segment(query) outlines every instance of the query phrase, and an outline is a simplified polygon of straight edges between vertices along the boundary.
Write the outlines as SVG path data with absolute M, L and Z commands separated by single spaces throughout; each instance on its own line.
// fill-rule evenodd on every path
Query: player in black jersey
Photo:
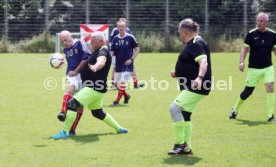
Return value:
M 243 103 L 253 92 L 255 87 L 261 79 L 262 79 L 267 91 L 267 121 L 270 122 L 275 121 L 274 114 L 275 97 L 274 92 L 274 72 L 271 55 L 272 50 L 274 50 L 276 56 L 276 33 L 267 27 L 269 19 L 268 15 L 265 13 L 258 13 L 256 22 L 257 27 L 248 33 L 245 39 L 244 46 L 241 51 L 240 56 L 240 60 L 239 69 L 243 72 L 245 67 L 244 62 L 246 56 L 249 50 L 250 51 L 248 68 L 246 80 L 246 84 L 245 88 L 236 102 L 229 117 L 231 119 L 235 119 L 239 111 L 240 107 Z
M 179 95 L 175 98 L 174 102 L 170 106 L 170 113 L 173 123 L 173 127 L 176 141 L 173 149 L 168 152 L 169 155 L 178 155 L 183 154 L 192 155 L 191 137 L 192 135 L 192 125 L 191 116 L 194 111 L 196 106 L 201 99 L 207 95 L 208 95 L 211 89 L 211 76 L 212 74 L 211 69 L 210 52 L 206 42 L 202 37 L 198 35 L 199 25 L 191 19 L 185 19 L 180 22 L 178 32 L 179 30 L 179 35 L 182 42 L 186 43 L 186 46 L 180 54 L 176 63 L 175 70 L 171 71 L 171 76 L 178 79 L 181 91 Z

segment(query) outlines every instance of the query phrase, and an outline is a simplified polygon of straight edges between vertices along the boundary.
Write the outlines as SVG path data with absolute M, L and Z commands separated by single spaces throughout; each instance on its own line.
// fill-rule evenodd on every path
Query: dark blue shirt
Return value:
M 119 32 L 116 26 L 114 29 L 113 27 L 113 31 L 112 29 L 109 40 L 110 44 L 110 48 L 112 43 L 112 42 L 115 37 L 116 36 L 120 33 Z M 127 33 L 132 34 L 131 30 L 127 27 L 126 30 Z
M 123 72 L 127 71 L 132 72 L 133 70 L 133 62 L 129 65 L 128 66 L 124 65 L 125 62 L 132 57 L 134 51 L 133 49 L 137 47 L 138 47 L 138 43 L 133 35 L 126 33 L 124 37 L 122 38 L 120 38 L 119 34 L 113 39 L 111 47 L 111 51 L 113 51 L 115 56 L 116 56 L 115 67 L 115 71 L 118 72 Z
M 71 71 L 75 70 L 82 60 L 86 60 L 91 56 L 91 52 L 88 48 L 85 42 L 81 40 L 77 40 L 73 45 L 71 48 L 64 48 L 64 52 L 66 57 L 67 63 L 67 65 L 66 76 L 70 70 Z

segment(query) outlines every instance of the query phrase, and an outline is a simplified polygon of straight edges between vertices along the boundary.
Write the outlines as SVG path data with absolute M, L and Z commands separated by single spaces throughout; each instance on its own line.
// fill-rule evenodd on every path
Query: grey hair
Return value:
M 183 20 L 179 23 L 179 29 L 185 29 L 190 32 L 194 32 L 198 33 L 199 29 L 199 24 L 194 21 L 190 18 L 187 18 Z
M 119 18 L 118 22 L 119 21 L 122 21 L 127 23 L 127 19 L 125 18 Z
M 259 14 L 258 12 L 257 18 L 261 16 L 264 16 L 267 23 L 269 20 L 269 15 L 267 13 L 261 12 Z
M 103 32 L 99 31 L 95 31 L 97 32 L 92 33 L 91 37 L 95 37 L 99 40 L 97 41 L 104 41 L 105 43 L 106 40 Z

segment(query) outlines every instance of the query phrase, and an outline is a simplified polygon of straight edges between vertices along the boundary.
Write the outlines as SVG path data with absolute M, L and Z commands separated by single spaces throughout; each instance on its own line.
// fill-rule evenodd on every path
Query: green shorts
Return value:
M 274 70 L 273 66 L 269 66 L 271 67 L 267 67 L 262 69 L 249 68 L 247 73 L 246 82 L 246 86 L 251 87 L 255 87 L 262 78 L 264 84 L 272 82 L 276 81 L 275 80 L 274 74 Z
M 88 87 L 85 87 L 82 89 L 75 95 L 73 97 L 85 107 L 86 107 L 90 110 L 101 109 L 103 106 L 103 101 L 104 93 L 101 93 L 94 90 Z
M 189 112 L 193 112 L 196 107 L 197 103 L 204 97 L 204 95 L 198 94 L 190 91 L 184 90 L 175 98 L 174 103 L 180 107 L 185 111 Z

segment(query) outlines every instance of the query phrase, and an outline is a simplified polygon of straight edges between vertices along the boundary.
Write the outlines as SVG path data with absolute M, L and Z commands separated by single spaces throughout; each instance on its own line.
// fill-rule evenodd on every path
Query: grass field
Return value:
M 129 129 L 129 133 L 125 135 L 117 135 L 113 129 L 92 117 L 90 111 L 86 110 L 77 129 L 77 136 L 66 140 L 53 140 L 48 137 L 58 132 L 64 125 L 55 118 L 59 111 L 63 92 L 61 88 L 61 79 L 64 75 L 66 69 L 55 70 L 48 65 L 48 54 L 0 54 L 1 77 L 0 88 L 0 166 L 76 166 L 109 167 L 154 167 L 177 166 L 221 166 L 225 167 L 248 166 L 274 166 L 276 159 L 276 123 L 266 123 L 266 92 L 261 82 L 251 97 L 242 107 L 237 120 L 228 120 L 228 116 L 233 104 L 244 86 L 245 73 L 238 72 L 239 53 L 212 53 L 212 68 L 215 82 L 224 79 L 232 90 L 220 90 L 216 89 L 207 97 L 200 102 L 196 112 L 192 115 L 193 125 L 193 134 L 192 138 L 194 157 L 177 156 L 173 157 L 167 155 L 167 151 L 172 148 L 174 141 L 168 107 L 179 92 L 176 88 L 176 81 L 169 76 L 169 72 L 174 66 L 178 54 L 140 54 L 136 62 L 136 67 L 139 79 L 148 81 L 152 77 L 157 80 L 166 80 L 170 83 L 168 90 L 154 90 L 150 89 L 142 90 L 128 90 L 132 97 L 129 105 L 116 107 L 110 106 L 116 95 L 117 91 L 109 91 L 105 96 L 105 111 L 111 114 L 120 124 Z M 57 80 L 57 88 L 53 90 L 47 90 L 44 85 L 44 80 L 50 76 Z M 232 76 L 232 84 L 229 84 L 229 76 Z

